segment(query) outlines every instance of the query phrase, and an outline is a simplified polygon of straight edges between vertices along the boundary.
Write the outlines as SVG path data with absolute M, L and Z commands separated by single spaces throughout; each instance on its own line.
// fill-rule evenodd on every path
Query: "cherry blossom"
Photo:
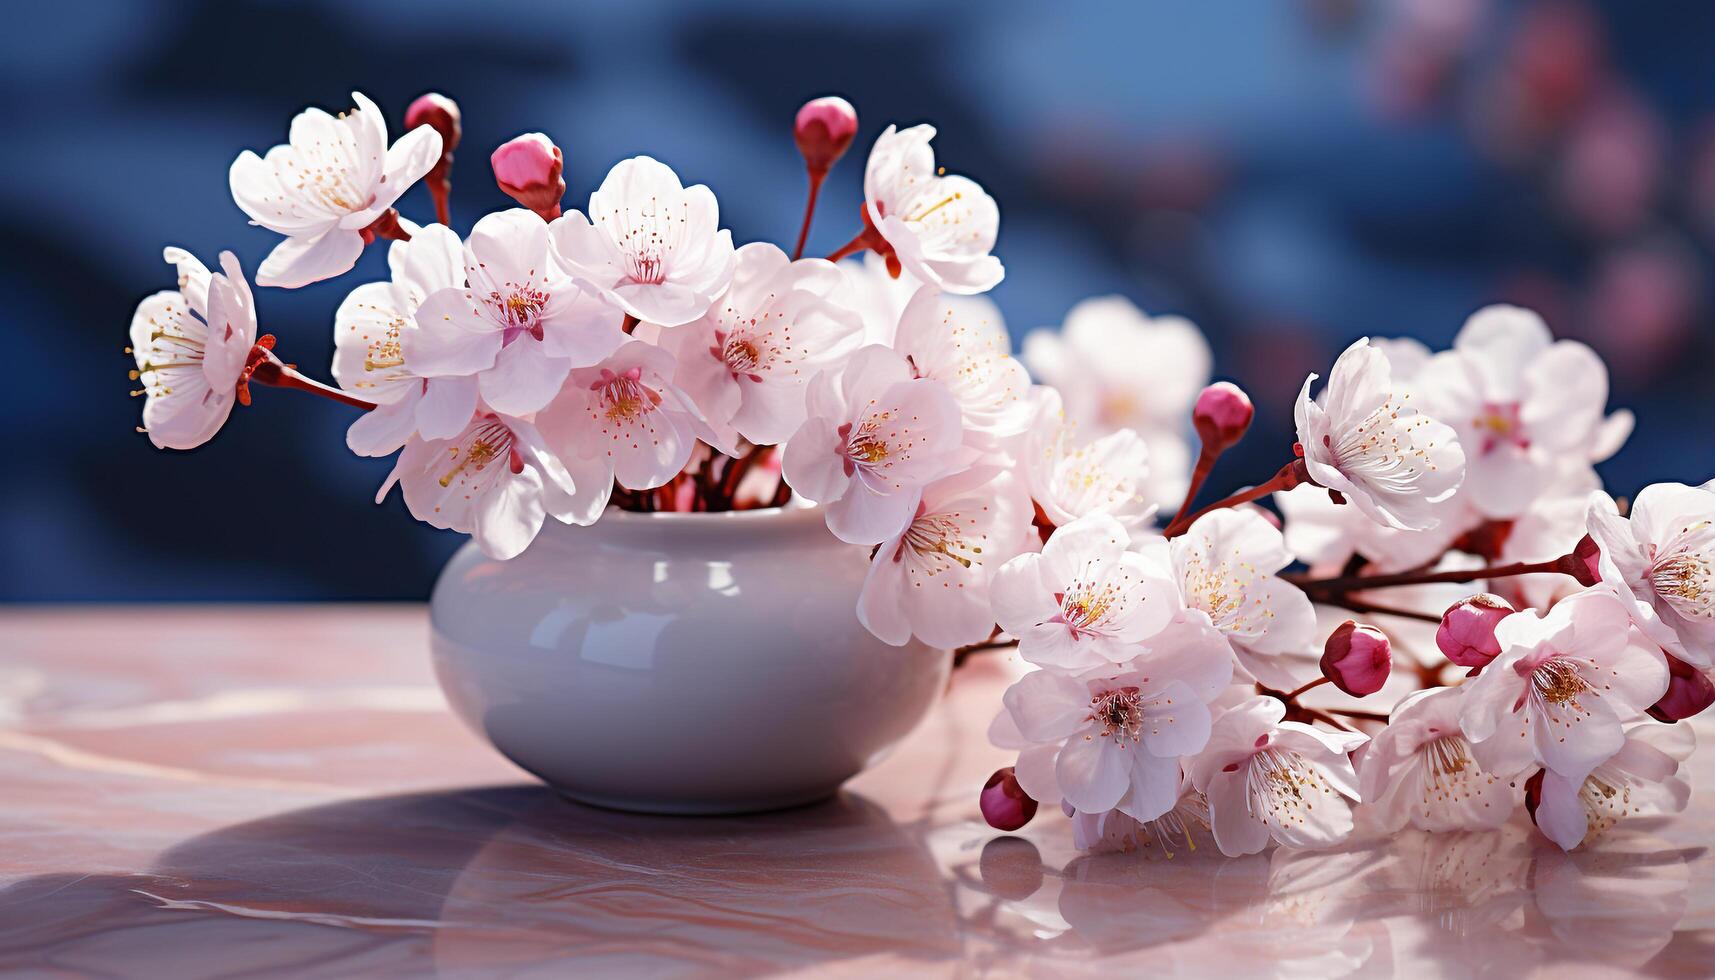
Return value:
M 958 403 L 940 382 L 913 378 L 908 362 L 891 350 L 874 345 L 858 349 L 840 370 L 824 369 L 811 380 L 806 397 L 807 419 L 786 444 L 782 462 L 782 476 L 795 493 L 826 507 L 826 522 L 836 536 L 850 543 L 877 544 L 901 533 L 911 522 L 927 484 L 968 464 L 959 451 L 963 440 Z
M 1667 688 L 1668 672 L 1662 652 L 1633 630 L 1624 605 L 1608 592 L 1591 590 L 1561 601 L 1545 614 L 1527 610 L 1506 617 L 1494 629 L 1502 653 L 1466 686 L 1460 716 L 1461 726 L 1483 768 L 1498 775 L 1516 775 L 1534 762 L 1577 781 L 1620 749 L 1624 741 L 1622 725 L 1639 717 Z
M 1451 496 L 1458 489 L 1464 472 L 1464 453 L 1452 429 L 1408 406 L 1409 395 L 1399 393 L 1393 385 L 1388 357 L 1363 338 L 1352 344 L 1336 361 L 1319 402 L 1309 396 L 1316 374 L 1307 377 L 1296 407 L 1297 434 L 1313 482 L 1343 495 L 1375 522 L 1407 530 L 1425 530 L 1440 523 L 1431 506 Z
M 1201 750 L 1209 737 L 1211 720 L 1208 705 L 1232 676 L 1230 665 L 1194 647 L 1163 647 L 1122 665 L 1108 665 L 1078 674 L 1046 669 L 1030 672 L 1009 688 L 1002 698 L 1012 729 L 1000 722 L 1004 742 L 1013 731 L 1027 748 L 1020 754 L 1016 776 L 1027 794 L 1042 802 L 1064 801 L 1080 811 L 1093 814 L 1115 809 L 1138 821 L 1150 821 L 1167 813 L 1179 802 L 1181 783 L 1180 759 Z
M 250 350 L 257 340 L 258 326 L 252 293 L 234 254 L 220 253 L 221 273 L 213 273 L 182 248 L 168 247 L 163 258 L 178 269 L 178 289 L 158 292 L 144 299 L 135 311 L 130 328 L 131 351 L 137 365 L 132 377 L 141 383 L 143 429 L 157 448 L 187 450 L 200 446 L 214 436 L 229 417 Z
M 658 347 L 633 339 L 595 366 L 572 371 L 560 396 L 537 417 L 549 445 L 571 466 L 592 467 L 592 473 L 609 474 L 623 486 L 635 490 L 658 488 L 684 469 L 699 438 L 712 443 L 719 441 L 699 419 L 687 396 L 672 381 L 673 357 Z
M 1715 480 L 1697 487 L 1674 483 L 1651 484 L 1636 496 L 1629 519 L 1619 517 L 1612 500 L 1600 492 L 1592 494 L 1587 510 L 1588 532 L 1600 550 L 1599 569 L 1602 581 L 1621 597 L 1637 625 L 1651 640 L 1676 657 L 1701 668 L 1715 663 Z
M 1325 488 L 1311 484 L 1301 484 L 1291 489 L 1275 493 L 1272 498 L 1283 516 L 1285 543 L 1290 552 L 1317 572 L 1332 574 L 1346 567 L 1355 556 L 1363 559 L 1373 572 L 1384 573 L 1404 571 L 1436 561 L 1455 541 L 1465 528 L 1451 519 L 1455 508 L 1451 501 L 1436 506 L 1438 523 L 1429 530 L 1405 530 L 1376 522 L 1356 507 L 1333 501 Z
M 1156 505 L 1146 498 L 1150 467 L 1149 448 L 1138 434 L 1125 428 L 1088 442 L 1080 442 L 1078 430 L 1064 415 L 1061 396 L 1054 388 L 1038 386 L 1028 396 L 1036 413 L 1024 440 L 1022 456 L 1032 498 L 1056 527 L 1092 514 L 1108 514 L 1132 531 L 1143 527 L 1155 515 Z
M 587 283 L 635 318 L 669 327 L 687 323 L 705 314 L 733 277 L 736 259 L 730 231 L 718 229 L 719 211 L 714 194 L 703 184 L 686 188 L 671 168 L 649 157 L 639 156 L 616 164 L 590 199 L 588 216 L 572 210 L 553 222 L 550 230 L 558 257 L 579 280 Z
M 885 260 L 872 251 L 865 251 L 862 256 L 842 260 L 836 264 L 847 280 L 847 286 L 840 298 L 843 303 L 858 312 L 864 325 L 864 343 L 892 347 L 901 316 L 906 306 L 925 286 L 907 272 L 896 277 L 889 274 Z M 949 303 L 970 303 L 972 309 L 991 311 L 993 319 L 1000 323 L 1000 312 L 986 297 L 943 294 Z
M 1176 505 L 1186 492 L 1192 459 L 1185 426 L 1197 396 L 1209 382 L 1212 358 L 1206 339 L 1190 321 L 1176 316 L 1149 317 L 1123 296 L 1107 296 L 1083 300 L 1069 311 L 1060 330 L 1034 329 L 1024 338 L 1022 359 L 1037 382 L 1055 387 L 1064 398 L 1066 415 L 1093 438 L 1121 429 L 1133 429 L 1148 444 L 1153 471 L 1144 493 L 1150 503 Z
M 1025 432 L 1034 418 L 1034 406 L 1026 398 L 1031 383 L 1023 365 L 1011 356 L 1010 339 L 997 307 L 983 297 L 945 296 L 926 286 L 904 308 L 891 347 L 908 360 L 915 376 L 940 381 L 954 396 L 962 410 L 967 436 L 979 446 L 988 447 Z
M 1019 639 L 1019 655 L 1034 664 L 1069 669 L 1081 669 L 1125 662 L 1138 655 L 1140 643 L 1162 632 L 1178 610 L 1177 588 L 1166 562 L 1128 549 L 1130 542 L 1125 527 L 1106 514 L 1093 514 L 1058 528 L 1038 553 L 1025 553 L 1010 560 L 995 573 L 991 591 L 995 621 L 1009 634 Z
M 754 242 L 739 249 L 731 285 L 704 315 L 690 323 L 662 330 L 660 342 L 678 361 L 674 380 L 687 394 L 712 428 L 763 446 L 782 443 L 804 422 L 806 385 L 819 369 L 836 363 L 856 346 L 863 327 L 857 314 L 832 299 L 844 285 L 844 277 L 832 263 L 813 259 L 792 261 L 774 245 Z
M 263 158 L 246 149 L 232 164 L 228 181 L 236 204 L 258 225 L 286 236 L 257 269 L 259 285 L 293 288 L 340 275 L 353 267 L 365 244 L 364 230 L 385 214 L 408 188 L 428 173 L 441 160 L 442 138 L 430 125 L 420 125 L 388 147 L 385 119 L 376 105 L 361 93 L 353 92 L 356 109 L 334 116 L 315 106 L 303 110 L 290 124 L 288 143 L 275 146 Z
M 468 533 L 489 557 L 502 560 L 514 557 L 530 545 L 548 515 L 569 523 L 591 524 L 599 514 L 560 461 L 547 448 L 535 426 L 523 420 L 486 411 L 473 417 L 459 434 L 447 439 L 411 438 L 376 497 L 378 504 L 397 483 L 413 516 L 431 526 Z
M 1206 622 L 1220 632 L 1241 667 L 1256 680 L 1282 691 L 1297 687 L 1297 681 L 1279 659 L 1281 655 L 1306 650 L 1312 643 L 1316 625 L 1314 608 L 1303 592 L 1274 574 L 1293 561 L 1279 529 L 1253 509 L 1226 509 L 1208 512 L 1169 544 L 1171 559 L 1187 614 Z
M 1554 480 L 1568 459 L 1596 463 L 1611 456 L 1629 435 L 1634 421 L 1628 411 L 1603 418 L 1608 389 L 1607 369 L 1588 346 L 1571 340 L 1554 341 L 1542 319 L 1531 311 L 1511 306 L 1491 306 L 1474 313 L 1455 339 L 1453 349 L 1433 356 L 1412 381 L 1423 411 L 1453 427 L 1466 454 L 1466 474 L 1460 496 L 1485 517 L 1508 518 L 1520 515 Z
M 335 353 L 331 371 L 342 388 L 378 405 L 352 422 L 346 442 L 358 455 L 383 456 L 399 450 L 413 433 L 419 432 L 427 439 L 449 439 L 463 429 L 477 409 L 478 387 L 475 377 L 443 377 L 431 380 L 418 374 L 404 354 L 408 336 L 418 331 L 415 313 L 429 295 L 445 289 L 461 289 L 465 282 L 464 246 L 455 233 L 440 224 L 420 229 L 409 241 L 394 241 L 387 251 L 392 280 L 362 284 L 351 292 L 335 312 Z
M 512 209 L 487 215 L 476 223 L 464 248 L 464 274 L 469 286 L 441 289 L 425 297 L 416 315 L 418 329 L 403 336 L 402 351 L 415 373 L 430 378 L 475 376 L 483 400 L 498 411 L 521 415 L 539 410 L 555 397 L 571 368 L 590 366 L 610 354 L 625 340 L 617 311 L 558 271 L 550 255 L 547 225 L 526 209 Z
M 1276 698 L 1255 697 L 1229 708 L 1215 720 L 1207 745 L 1188 765 L 1192 783 L 1207 799 L 1212 830 L 1219 849 L 1229 857 L 1261 852 L 1271 839 L 1283 845 L 1302 848 L 1329 847 L 1348 838 L 1354 827 L 1352 804 L 1359 798 L 1357 776 L 1347 755 L 1366 741 L 1360 733 L 1322 731 L 1300 723 L 1284 721 L 1285 706 Z
M 858 604 L 858 617 L 871 632 L 890 644 L 903 645 L 913 635 L 933 647 L 950 648 L 987 641 L 995 624 L 988 587 L 997 568 L 1022 551 L 1032 532 L 1030 502 L 1015 477 L 1005 469 L 983 465 L 928 484 L 911 522 L 898 534 L 881 543 L 874 556 Z
M 1400 702 L 1389 717 L 1388 725 L 1360 750 L 1356 762 L 1362 801 L 1375 812 L 1384 830 L 1396 831 L 1407 825 L 1434 832 L 1487 829 L 1504 824 L 1516 807 L 1521 781 L 1488 771 L 1479 764 L 1460 726 L 1461 692 L 1458 688 L 1439 688 L 1416 692 Z
M 990 196 L 973 180 L 938 170 L 930 143 L 936 132 L 933 126 L 917 125 L 901 131 L 890 124 L 873 145 L 866 167 L 864 185 L 868 220 L 893 251 L 900 265 L 916 279 L 939 290 L 959 294 L 982 293 L 999 283 L 1005 274 L 1001 262 L 991 254 L 998 232 L 999 210 Z
M 1533 815 L 1538 828 L 1563 849 L 1571 850 L 1587 839 L 1606 833 L 1621 820 L 1635 816 L 1656 816 L 1684 811 L 1689 799 L 1690 786 L 1677 771 L 1696 745 L 1692 729 L 1682 725 L 1667 726 L 1646 722 L 1627 727 L 1623 747 L 1583 778 L 1569 778 L 1551 770 L 1542 771 L 1538 799 Z

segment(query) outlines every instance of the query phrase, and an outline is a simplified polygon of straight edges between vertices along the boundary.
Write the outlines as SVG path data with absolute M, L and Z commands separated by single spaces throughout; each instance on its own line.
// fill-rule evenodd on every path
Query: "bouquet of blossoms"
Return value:
M 980 809 L 995 828 L 1018 829 L 1045 803 L 1059 804 L 1083 848 L 1173 847 L 1207 833 L 1225 854 L 1338 844 L 1360 827 L 1446 831 L 1497 827 L 1523 804 L 1544 834 L 1568 849 L 1624 817 L 1683 809 L 1690 717 L 1715 702 L 1715 484 L 1647 486 L 1626 508 L 1602 491 L 1593 468 L 1630 434 L 1629 413 L 1605 414 L 1607 370 L 1588 346 L 1554 338 L 1538 316 L 1511 306 L 1480 310 L 1442 353 L 1408 340 L 1357 340 L 1296 399 L 1297 440 L 1272 478 L 1192 509 L 1219 457 L 1247 431 L 1254 409 L 1242 389 L 1209 379 L 1208 347 L 1188 322 L 1147 316 L 1117 297 L 1080 303 L 1061 331 L 1030 334 L 1017 361 L 998 310 L 979 295 L 1001 281 L 995 203 L 976 182 L 936 167 L 930 125 L 882 131 L 866 162 L 861 224 L 850 243 L 825 258 L 801 258 L 821 183 L 858 130 L 854 109 L 838 97 L 806 103 L 794 127 L 810 180 L 804 220 L 793 254 L 766 242 L 735 247 L 710 190 L 641 155 L 614 165 L 583 211 L 563 211 L 562 154 L 545 135 L 521 135 L 493 152 L 494 179 L 521 207 L 483 216 L 461 238 L 447 209 L 459 109 L 439 94 L 418 98 L 391 146 L 380 109 L 357 93 L 355 109 L 337 116 L 309 108 L 292 122 L 287 143 L 232 163 L 231 194 L 252 222 L 284 236 L 256 272 L 258 285 L 291 288 L 341 275 L 384 239 L 391 278 L 356 286 L 335 313 L 334 386 L 312 380 L 277 356 L 237 259 L 223 252 L 216 272 L 180 248 L 166 249 L 179 285 L 143 300 L 130 327 L 146 433 L 159 448 L 190 449 L 210 440 L 256 384 L 302 389 L 361 409 L 347 436 L 354 453 L 398 458 L 377 499 L 396 486 L 418 520 L 467 533 L 496 560 L 521 554 L 549 519 L 587 526 L 608 510 L 720 511 L 813 502 L 837 538 L 869 549 L 871 566 L 855 614 L 879 639 L 973 652 L 1013 645 L 1031 669 L 1006 691 L 989 738 L 1019 755 L 981 790 Z M 439 222 L 418 226 L 393 206 L 418 181 L 429 190 Z M 1185 417 L 1201 443 L 1193 461 Z

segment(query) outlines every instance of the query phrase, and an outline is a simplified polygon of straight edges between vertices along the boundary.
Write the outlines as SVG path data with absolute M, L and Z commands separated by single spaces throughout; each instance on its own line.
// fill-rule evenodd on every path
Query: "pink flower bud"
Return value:
M 441 94 L 431 92 L 420 96 L 409 105 L 405 117 L 405 127 L 408 132 L 422 125 L 428 125 L 441 136 L 443 159 L 448 159 L 459 143 L 462 134 L 460 109 L 454 101 Z
M 1388 637 L 1378 628 L 1348 620 L 1332 632 L 1327 641 L 1320 665 L 1322 673 L 1342 691 L 1356 697 L 1363 697 L 1380 690 L 1387 680 L 1391 666 L 1391 646 Z
M 824 174 L 848 149 L 856 133 L 858 122 L 855 108 L 845 99 L 835 96 L 826 96 L 806 102 L 796 114 L 794 130 L 795 140 L 810 172 Z
M 1665 723 L 1672 723 L 1698 715 L 1715 702 L 1715 686 L 1706 674 L 1670 655 L 1667 659 L 1670 677 L 1666 693 L 1646 711 L 1652 718 Z
M 1581 586 L 1590 587 L 1602 580 L 1599 565 L 1600 552 L 1599 547 L 1587 533 L 1577 544 L 1571 553 L 1560 558 L 1559 570 L 1573 577 Z
M 548 220 L 560 217 L 560 204 L 567 187 L 562 177 L 563 163 L 560 149 L 543 133 L 528 133 L 512 139 L 495 150 L 491 157 L 491 163 L 499 188 L 526 207 Z
M 1453 664 L 1468 667 L 1484 667 L 1499 655 L 1500 647 L 1495 635 L 1495 628 L 1502 620 L 1516 611 L 1504 598 L 1490 594 L 1478 594 L 1460 600 L 1445 612 L 1436 634 L 1436 645 Z
M 1196 400 L 1193 412 L 1194 426 L 1206 450 L 1212 452 L 1222 452 L 1240 440 L 1247 430 L 1254 416 L 1254 407 L 1245 392 L 1234 384 L 1222 381 L 1205 387 Z
M 1029 797 L 1017 782 L 1013 767 L 1006 767 L 996 771 L 986 782 L 980 795 L 980 807 L 984 817 L 990 826 L 1003 831 L 1014 831 L 1026 825 L 1034 816 L 1038 807 L 1037 801 Z

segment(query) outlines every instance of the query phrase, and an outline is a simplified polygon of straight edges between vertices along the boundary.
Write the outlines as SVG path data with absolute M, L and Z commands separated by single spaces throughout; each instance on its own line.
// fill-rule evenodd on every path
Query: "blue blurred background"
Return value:
M 465 135 L 454 170 L 454 225 L 506 204 L 486 169 L 491 148 L 521 131 L 545 130 L 567 151 L 568 206 L 580 206 L 613 161 L 645 151 L 715 190 L 736 240 L 792 241 L 804 181 L 789 122 L 804 98 L 838 92 L 860 109 L 859 144 L 830 180 L 809 252 L 822 255 L 853 233 L 865 149 L 886 122 L 934 121 L 940 162 L 981 181 L 1000 202 L 1006 281 L 994 292 L 1017 339 L 1091 293 L 1123 292 L 1152 313 L 1183 312 L 1209 333 L 1219 373 L 1253 391 L 1260 423 L 1214 483 L 1251 482 L 1273 472 L 1290 442 L 1290 400 L 1302 378 L 1358 334 L 1411 335 L 1444 347 L 1472 309 L 1502 299 L 1538 307 L 1558 333 L 1592 343 L 1614 371 L 1613 403 L 1637 410 L 1639 431 L 1602 474 L 1618 495 L 1657 480 L 1715 476 L 1709 274 L 1715 223 L 1715 6 L 1571 0 L 1115 4 L 791 2 L 564 4 L 432 0 L 300 3 L 111 1 L 12 6 L 0 43 L 7 106 L 0 205 L 7 261 L 0 268 L 10 363 L 0 400 L 22 422 L 0 480 L 0 599 L 422 598 L 459 537 L 414 523 L 397 500 L 369 503 L 390 463 L 351 457 L 342 444 L 348 409 L 264 388 L 213 443 L 188 456 L 155 451 L 134 429 L 140 404 L 127 396 L 125 330 L 137 299 L 172 282 L 159 248 L 180 243 L 206 259 L 229 247 L 253 270 L 276 236 L 248 226 L 228 195 L 225 171 L 240 149 L 271 147 L 304 104 L 344 108 L 354 87 L 379 101 L 394 128 L 414 95 L 439 89 L 462 103 Z M 258 290 L 262 321 L 288 358 L 326 377 L 333 309 L 355 283 L 385 276 L 384 256 L 372 249 L 352 276 L 297 291 Z M 420 188 L 400 202 L 411 218 L 433 213 Z

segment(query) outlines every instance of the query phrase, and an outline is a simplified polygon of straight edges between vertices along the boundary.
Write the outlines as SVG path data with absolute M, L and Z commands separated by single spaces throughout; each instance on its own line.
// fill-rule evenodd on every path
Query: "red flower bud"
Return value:
M 1348 620 L 1332 632 L 1327 641 L 1320 665 L 1322 673 L 1341 690 L 1353 696 L 1362 697 L 1379 691 L 1387 680 L 1391 666 L 1391 646 L 1388 637 L 1378 628 Z
M 412 102 L 405 115 L 405 127 L 408 132 L 426 124 L 440 135 L 442 142 L 441 156 L 423 179 L 436 206 L 437 220 L 446 225 L 450 220 L 449 199 L 450 191 L 450 173 L 453 161 L 453 153 L 461 138 L 461 116 L 457 103 L 439 93 L 426 93 Z
M 1601 579 L 1599 565 L 1600 551 L 1598 546 L 1590 535 L 1586 534 L 1577 544 L 1571 554 L 1562 557 L 1559 562 L 1559 567 L 1562 572 L 1571 576 L 1582 586 L 1589 587 L 1598 583 Z
M 1666 657 L 1670 675 L 1667 690 L 1659 700 L 1647 710 L 1651 717 L 1666 724 L 1696 716 L 1715 702 L 1715 686 L 1706 674 L 1670 655 Z
M 1193 420 L 1196 431 L 1206 451 L 1219 453 L 1226 450 L 1239 441 L 1247 430 L 1254 416 L 1253 404 L 1243 390 L 1231 383 L 1222 381 L 1207 386 L 1199 395 L 1194 405 Z
M 405 117 L 405 127 L 408 132 L 422 125 L 428 125 L 441 136 L 443 160 L 447 160 L 456 148 L 462 135 L 460 110 L 454 101 L 443 95 L 431 92 L 420 96 L 409 105 Z
M 835 95 L 810 100 L 802 106 L 796 115 L 794 129 L 795 141 L 811 173 L 825 174 L 850 146 L 856 133 L 858 123 L 856 111 L 848 101 Z
M 1495 635 L 1495 628 L 1501 621 L 1516 611 L 1504 598 L 1490 594 L 1477 594 L 1461 600 L 1446 610 L 1436 634 L 1436 645 L 1453 664 L 1468 667 L 1484 667 L 1499 655 L 1500 647 Z
M 1034 816 L 1038 807 L 1038 802 L 1027 795 L 1017 781 L 1013 767 L 1006 767 L 996 771 L 986 782 L 980 795 L 980 808 L 985 819 L 991 827 L 1004 831 L 1014 831 L 1026 825 Z
M 495 150 L 491 157 L 491 163 L 499 188 L 526 207 L 549 221 L 561 215 L 560 202 L 566 190 L 566 185 L 562 177 L 563 166 L 561 150 L 542 133 L 528 133 L 512 139 Z

